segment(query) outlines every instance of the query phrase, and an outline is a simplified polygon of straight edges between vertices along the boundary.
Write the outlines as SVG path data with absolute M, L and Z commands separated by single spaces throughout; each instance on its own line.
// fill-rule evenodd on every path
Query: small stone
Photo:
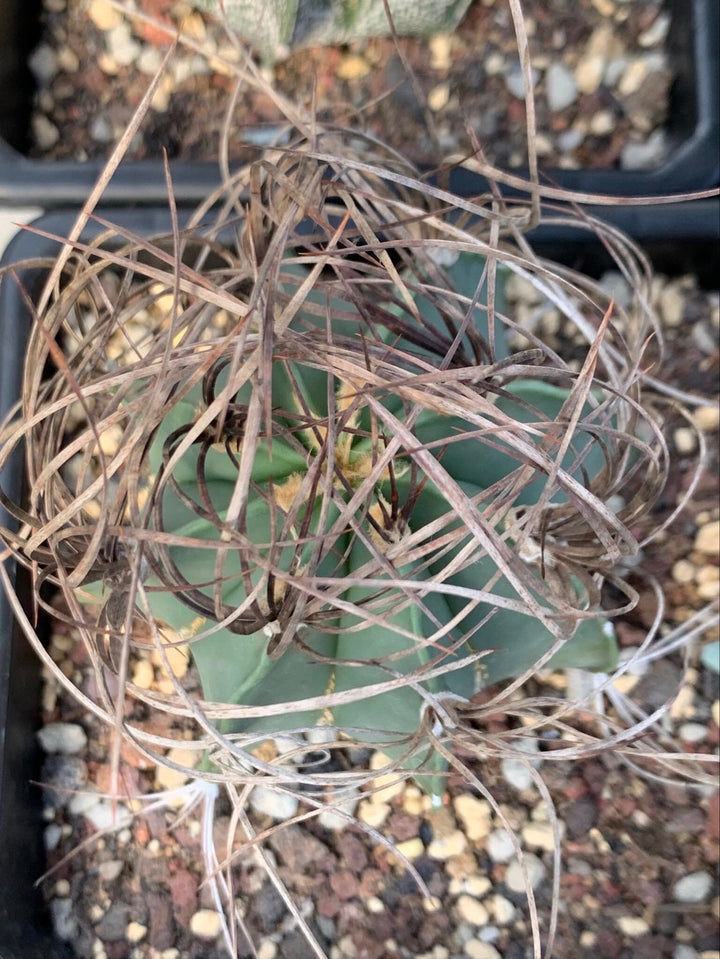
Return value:
M 117 829 L 127 824 L 131 821 L 131 817 L 123 805 L 117 803 L 115 807 L 109 802 L 102 801 L 92 806 L 84 812 L 85 819 L 91 823 L 95 829 L 102 832 Z
M 595 93 L 603 79 L 607 61 L 605 57 L 598 55 L 582 56 L 575 69 L 574 74 L 575 83 L 580 92 L 586 94 L 591 94 Z
M 506 885 L 512 892 L 524 894 L 526 890 L 526 882 L 523 870 L 518 859 L 514 859 L 508 867 L 505 878 Z M 531 853 L 526 853 L 523 858 L 525 863 L 531 888 L 535 890 L 545 876 L 546 869 L 541 860 Z
M 57 898 L 50 901 L 50 912 L 52 920 L 53 928 L 57 937 L 64 941 L 72 941 L 76 940 L 79 930 L 77 919 L 73 913 L 73 901 L 69 898 Z
M 612 112 L 607 110 L 601 110 L 592 116 L 589 127 L 591 133 L 597 136 L 606 136 L 610 134 L 616 126 L 615 119 Z
M 149 660 L 141 659 L 135 665 L 132 674 L 132 683 L 142 689 L 150 689 L 154 681 L 154 670 L 152 664 Z
M 474 841 L 484 838 L 490 833 L 492 826 L 492 810 L 488 802 L 467 794 L 459 794 L 453 801 L 454 812 L 463 825 L 465 833 L 469 840 Z
M 47 753 L 59 753 L 70 755 L 80 752 L 87 745 L 87 737 L 84 730 L 79 724 L 58 722 L 46 725 L 38 731 L 37 736 L 43 750 Z
M 516 854 L 516 850 L 511 833 L 504 829 L 496 829 L 487 837 L 486 848 L 488 855 L 493 862 L 498 863 L 505 863 L 510 861 Z
M 552 851 L 555 846 L 552 824 L 548 822 L 534 822 L 526 825 L 522 830 L 522 837 L 526 846 L 534 848 L 539 848 L 546 851 Z M 564 833 L 564 823 L 558 822 L 559 838 L 561 841 Z
M 533 757 L 528 763 L 511 757 L 504 758 L 501 763 L 501 770 L 506 782 L 518 791 L 522 792 L 533 788 L 535 783 L 528 765 L 537 769 L 542 764 L 542 758 L 539 754 L 539 743 L 535 740 L 520 740 L 512 744 L 514 748 Z
M 277 945 L 271 940 L 266 940 L 260 943 L 257 953 L 257 959 L 276 959 L 277 953 Z
M 57 59 L 58 67 L 62 70 L 69 73 L 74 73 L 79 69 L 80 63 L 79 58 L 72 48 L 64 46 L 57 51 Z
M 621 95 L 627 97 L 639 90 L 647 76 L 649 71 L 647 63 L 644 58 L 639 58 L 632 61 L 623 73 L 619 81 L 617 89 Z
M 699 529 L 696 535 L 694 545 L 695 550 L 704 554 L 717 556 L 720 551 L 720 521 L 715 521 L 706 524 Z
M 693 453 L 697 449 L 696 436 L 694 430 L 688 427 L 678 427 L 673 434 L 673 439 L 676 450 L 680 455 L 688 455 Z
M 250 795 L 250 804 L 254 811 L 259 814 L 268 816 L 276 820 L 281 821 L 292 818 L 298 810 L 299 802 L 297 796 L 264 786 L 256 786 Z
M 525 89 L 523 73 L 519 62 L 516 62 L 505 76 L 504 79 L 506 87 L 513 97 L 521 100 L 525 98 Z M 533 89 L 536 86 L 540 78 L 540 73 L 537 69 L 531 68 L 531 80 Z
M 189 779 L 191 774 L 173 769 L 160 763 L 155 770 L 155 785 L 158 790 L 174 790 L 184 785 Z M 177 747 L 169 750 L 166 759 L 180 766 L 194 768 L 199 758 L 199 753 Z
M 673 327 L 678 327 L 681 323 L 684 315 L 686 300 L 686 294 L 682 286 L 676 283 L 668 283 L 663 289 L 659 297 L 658 306 L 663 319 L 668 326 Z
M 28 65 L 38 81 L 42 85 L 47 85 L 57 73 L 58 69 L 58 61 L 56 52 L 52 47 L 46 44 L 41 44 L 33 51 L 28 60 Z
M 190 930 L 195 937 L 205 940 L 215 940 L 221 932 L 221 919 L 218 913 L 212 909 L 200 909 L 191 916 L 190 923 Z
M 448 34 L 437 34 L 429 38 L 428 42 L 431 58 L 431 69 L 443 72 L 449 70 L 452 64 L 451 54 L 452 46 L 452 35 Z
M 148 931 L 147 927 L 136 921 L 131 921 L 126 928 L 126 938 L 129 943 L 138 943 L 144 939 Z
M 682 724 L 678 730 L 679 738 L 684 742 L 692 744 L 701 742 L 707 739 L 708 729 L 703 724 L 690 722 Z
M 377 897 L 373 896 L 365 901 L 365 906 L 368 912 L 372 914 L 379 914 L 385 912 L 385 904 Z
M 340 63 L 337 69 L 336 74 L 340 79 L 349 80 L 359 79 L 366 76 L 371 70 L 371 66 L 363 57 L 355 55 L 347 55 Z
M 58 142 L 60 135 L 58 128 L 43 114 L 33 114 L 31 123 L 35 142 L 40 150 L 48 150 Z
M 358 819 L 373 828 L 379 828 L 387 818 L 391 810 L 390 804 L 384 803 L 376 803 L 368 801 L 362 801 L 358 808 Z
M 425 848 L 423 842 L 418 836 L 395 844 L 396 851 L 411 861 L 425 854 Z
M 97 115 L 90 121 L 89 130 L 90 135 L 95 142 L 102 143 L 109 143 L 113 137 L 113 130 L 111 125 L 104 115 Z
M 98 864 L 98 871 L 104 882 L 112 882 L 119 877 L 122 872 L 125 864 L 119 860 L 109 860 Z
M 462 882 L 463 887 L 463 891 L 465 891 L 477 899 L 480 899 L 488 893 L 492 887 L 492 884 L 486 876 L 476 875 L 471 875 Z
M 489 899 L 487 904 L 494 920 L 497 925 L 502 926 L 508 925 L 514 920 L 515 914 L 515 907 L 512 902 L 500 894 L 496 894 Z
M 106 32 L 106 41 L 109 54 L 118 66 L 129 66 L 137 60 L 141 51 L 141 46 L 132 36 L 130 25 L 125 22 L 121 22 Z
M 649 27 L 638 36 L 638 43 L 640 47 L 647 48 L 657 46 L 663 43 L 667 36 L 670 25 L 670 17 L 668 13 L 660 13 Z
M 404 790 L 405 784 L 404 780 L 395 773 L 389 773 L 385 775 L 377 777 L 372 783 L 373 791 L 370 797 L 370 802 L 378 804 L 385 804 L 389 802 L 397 796 L 401 795 Z
M 446 83 L 436 85 L 429 91 L 427 100 L 429 108 L 434 112 L 438 112 L 446 107 L 450 98 L 450 86 Z
M 483 904 L 473 897 L 468 895 L 461 895 L 457 901 L 456 906 L 459 915 L 462 920 L 476 926 L 482 926 L 486 925 L 489 919 L 488 911 Z
M 693 415 L 693 420 L 697 428 L 704 432 L 712 432 L 717 431 L 720 424 L 720 406 L 708 406 L 697 407 Z
M 619 929 L 622 934 L 631 938 L 638 938 L 645 935 L 650 931 L 647 922 L 640 917 L 632 916 L 617 917 L 617 924 Z
M 621 168 L 629 170 L 647 170 L 658 166 L 667 153 L 666 135 L 664 129 L 657 129 L 643 142 L 628 142 L 623 148 L 621 155 Z
M 698 904 L 706 901 L 712 889 L 713 879 L 708 873 L 700 871 L 684 876 L 674 884 L 672 892 L 675 902 L 686 904 Z
M 681 943 L 676 946 L 672 955 L 672 959 L 698 959 L 698 953 L 693 947 Z
M 122 24 L 122 15 L 106 0 L 92 0 L 88 10 L 88 15 L 96 27 L 102 31 L 107 31 Z
M 480 939 L 471 939 L 464 945 L 465 955 L 471 959 L 502 959 L 501 955 L 495 947 L 489 943 L 481 941 Z
M 548 104 L 552 112 L 562 111 L 574 103 L 578 95 L 578 89 L 571 71 L 561 63 L 553 63 L 548 70 L 546 76 L 546 85 Z
M 695 578 L 695 574 L 696 570 L 694 565 L 686 559 L 680 559 L 672 566 L 671 574 L 673 581 L 681 585 L 686 585 L 693 582 Z
M 41 779 L 46 788 L 43 792 L 43 797 L 46 804 L 53 808 L 65 806 L 71 801 L 74 795 L 86 785 L 88 777 L 88 771 L 86 763 L 77 757 L 60 754 L 52 754 L 44 761 L 41 772 Z
M 62 830 L 61 826 L 55 823 L 50 823 L 45 829 L 43 835 L 44 844 L 46 851 L 50 852 L 57 848 L 58 845 L 62 836 Z
M 467 847 L 467 837 L 459 830 L 455 830 L 448 835 L 437 838 L 432 841 L 428 847 L 427 854 L 432 858 L 445 861 L 463 852 Z

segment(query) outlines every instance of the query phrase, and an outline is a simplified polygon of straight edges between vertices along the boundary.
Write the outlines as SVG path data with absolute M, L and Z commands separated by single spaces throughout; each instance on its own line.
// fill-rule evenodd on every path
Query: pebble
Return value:
M 88 9 L 88 15 L 96 27 L 102 31 L 107 31 L 119 26 L 122 22 L 122 15 L 106 0 L 92 0 Z
M 52 79 L 58 71 L 58 58 L 54 49 L 46 44 L 40 44 L 32 53 L 28 59 L 28 64 L 33 74 L 41 85 L 47 85 Z
M 274 959 L 277 955 L 277 945 L 272 940 L 266 939 L 259 945 L 257 953 L 257 959 Z
M 171 790 L 179 788 L 187 782 L 190 777 L 190 773 L 175 770 L 161 763 L 156 767 L 155 776 L 155 785 L 158 790 Z M 175 747 L 169 750 L 166 758 L 170 761 L 182 766 L 194 768 L 199 758 L 199 754 L 193 751 Z
M 264 786 L 256 786 L 250 795 L 250 805 L 256 813 L 268 816 L 276 820 L 280 821 L 292 818 L 297 812 L 299 805 L 298 797 L 290 793 L 284 792 Z
M 434 112 L 440 111 L 446 107 L 450 98 L 450 86 L 447 82 L 435 86 L 429 91 L 427 100 L 429 108 Z
M 105 32 L 108 54 L 118 66 L 129 66 L 137 60 L 141 52 L 141 45 L 133 38 L 130 25 L 125 22 L 121 22 Z
M 144 939 L 148 932 L 148 928 L 139 922 L 133 921 L 127 925 L 125 936 L 128 942 L 133 943 L 138 943 Z
M 647 170 L 658 166 L 667 153 L 666 133 L 664 129 L 657 129 L 643 142 L 629 142 L 623 147 L 620 160 L 621 168 L 631 170 Z
M 639 90 L 648 75 L 649 71 L 647 61 L 643 58 L 638 58 L 630 62 L 620 78 L 617 89 L 621 96 L 627 97 Z
M 83 814 L 86 820 L 90 822 L 96 830 L 103 831 L 121 828 L 126 825 L 131 821 L 131 816 L 123 806 L 117 803 L 113 809 L 113 803 L 102 801 L 92 805 L 89 809 L 85 810 Z
M 78 921 L 73 912 L 73 901 L 69 898 L 53 898 L 50 903 L 50 912 L 52 920 L 53 928 L 57 937 L 64 941 L 72 941 L 76 940 L 79 930 Z
M 530 769 L 521 760 L 508 757 L 502 760 L 501 765 L 501 771 L 506 782 L 515 789 L 520 792 L 533 788 L 534 782 Z
M 534 822 L 526 825 L 522 830 L 522 838 L 526 846 L 530 847 L 539 848 L 546 851 L 552 851 L 555 847 L 552 824 L 548 822 Z M 559 837 L 561 841 L 564 833 L 564 823 L 558 821 Z
M 690 744 L 702 742 L 707 738 L 708 730 L 706 726 L 702 724 L 689 722 L 691 723 L 685 723 L 678 729 L 678 735 L 682 741 Z
M 510 861 L 516 854 L 516 850 L 511 833 L 504 829 L 496 829 L 487 837 L 486 846 L 486 850 L 491 860 L 496 863 L 505 863 Z
M 704 525 L 698 530 L 695 538 L 694 547 L 695 550 L 704 554 L 716 556 L 720 550 L 720 521 L 714 521 Z
M 467 794 L 461 794 L 454 798 L 453 806 L 456 815 L 463 825 L 465 833 L 470 841 L 478 840 L 486 837 L 492 829 L 492 812 L 490 804 L 486 801 Z
M 437 34 L 429 38 L 428 44 L 431 58 L 431 68 L 441 72 L 449 70 L 452 65 L 451 53 L 452 47 L 452 36 L 449 34 Z
M 31 121 L 33 130 L 34 140 L 40 150 L 48 150 L 57 143 L 60 137 L 59 129 L 46 117 L 42 114 L 34 114 Z
M 106 882 L 111 882 L 118 878 L 124 867 L 123 861 L 119 860 L 108 860 L 98 864 L 98 872 L 103 880 Z
M 89 132 L 94 141 L 100 143 L 109 143 L 113 138 L 113 129 L 106 117 L 101 114 L 94 117 L 91 121 L 89 127 Z
M 60 722 L 48 724 L 38 731 L 37 736 L 43 750 L 47 753 L 59 753 L 70 755 L 80 752 L 87 745 L 87 737 L 83 728 L 79 724 Z
M 379 828 L 387 818 L 391 810 L 391 806 L 386 803 L 363 801 L 358 808 L 358 819 L 373 828 Z
M 672 893 L 675 902 L 687 904 L 698 904 L 706 901 L 712 889 L 713 879 L 708 873 L 700 871 L 684 876 L 674 884 Z
M 574 73 L 574 79 L 577 89 L 583 93 L 588 95 L 594 93 L 599 87 L 604 75 L 607 61 L 605 57 L 600 55 L 586 55 L 581 58 L 576 67 Z
M 551 111 L 556 112 L 566 109 L 578 98 L 578 89 L 572 72 L 561 63 L 553 63 L 548 70 L 546 76 L 546 85 L 548 104 Z
M 468 895 L 461 895 L 458 899 L 456 905 L 459 916 L 464 921 L 476 926 L 485 926 L 490 918 L 487 910 L 483 904 L 473 897 Z
M 605 136 L 611 133 L 615 127 L 615 118 L 610 110 L 601 110 L 594 114 L 590 121 L 590 132 L 597 136 Z
M 201 939 L 208 940 L 213 940 L 217 938 L 221 931 L 221 919 L 218 913 L 212 909 L 200 909 L 191 916 L 190 923 L 190 930 L 194 936 Z
M 72 799 L 75 793 L 86 785 L 88 778 L 88 771 L 86 763 L 82 760 L 74 756 L 67 756 L 60 754 L 54 754 L 49 756 L 43 764 L 41 774 L 42 781 L 47 787 L 43 792 L 43 797 L 47 805 L 53 808 L 64 806 Z
M 716 405 L 700 406 L 695 411 L 693 415 L 693 420 L 697 428 L 703 432 L 712 432 L 717 431 L 720 424 L 720 406 Z
M 516 99 L 524 99 L 525 95 L 525 90 L 523 74 L 519 62 L 516 62 L 506 74 L 504 80 L 507 89 Z M 540 72 L 535 68 L 531 68 L 531 79 L 533 88 L 536 86 L 540 78 Z
M 693 582 L 695 578 L 695 574 L 696 570 L 694 565 L 686 559 L 680 559 L 673 564 L 671 574 L 673 581 L 681 585 L 686 585 Z
M 508 867 L 505 878 L 506 885 L 513 893 L 524 893 L 526 889 L 526 883 L 522 868 L 518 859 L 514 859 Z M 530 853 L 525 853 L 524 860 L 531 888 L 535 890 L 545 876 L 546 870 L 544 865 L 538 857 Z
M 619 930 L 622 934 L 631 938 L 638 938 L 647 934 L 650 930 L 646 921 L 640 917 L 632 916 L 623 916 L 616 919 Z
M 340 63 L 336 71 L 336 75 L 341 79 L 348 80 L 359 79 L 367 75 L 371 70 L 371 66 L 363 57 L 355 55 L 347 55 Z
M 501 955 L 495 947 L 489 943 L 481 941 L 480 939 L 472 939 L 465 943 L 465 955 L 471 959 L 502 959 Z
M 61 826 L 55 823 L 51 823 L 44 829 L 43 838 L 45 849 L 49 852 L 57 848 L 58 845 L 62 836 L 62 830 Z
M 697 959 L 698 955 L 697 951 L 691 946 L 681 943 L 676 946 L 672 955 L 672 959 Z
M 671 282 L 665 286 L 659 296 L 658 303 L 659 309 L 663 319 L 668 326 L 673 327 L 679 326 L 682 321 L 684 315 L 686 299 L 686 293 L 680 284 Z
M 697 449 L 696 435 L 693 429 L 686 427 L 678 427 L 673 434 L 673 439 L 676 450 L 681 455 L 688 455 L 693 453 Z
M 515 914 L 515 907 L 513 903 L 505 897 L 499 894 L 495 894 L 488 900 L 487 904 L 494 921 L 500 926 L 508 925 L 514 920 Z
M 670 17 L 668 13 L 660 13 L 650 27 L 649 27 L 638 36 L 638 43 L 640 47 L 646 48 L 660 45 L 666 39 L 670 25 Z
M 425 846 L 422 840 L 417 835 L 412 839 L 406 839 L 401 842 L 395 843 L 395 847 L 401 856 L 411 860 L 416 859 L 425 854 Z
M 435 859 L 444 861 L 460 854 L 467 848 L 467 838 L 464 833 L 459 830 L 455 830 L 448 835 L 437 838 L 432 841 L 428 847 L 427 852 L 428 856 Z

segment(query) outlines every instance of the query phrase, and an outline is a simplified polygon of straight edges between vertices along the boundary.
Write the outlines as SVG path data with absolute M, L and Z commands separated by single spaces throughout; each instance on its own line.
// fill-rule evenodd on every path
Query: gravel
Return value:
M 87 737 L 82 727 L 76 724 L 59 722 L 49 724 L 40 729 L 37 734 L 42 749 L 47 753 L 60 753 L 68 755 L 78 753 L 87 745 Z
M 707 872 L 694 872 L 683 877 L 674 884 L 672 892 L 676 902 L 688 904 L 696 904 L 704 902 L 709 896 L 713 886 L 713 879 Z

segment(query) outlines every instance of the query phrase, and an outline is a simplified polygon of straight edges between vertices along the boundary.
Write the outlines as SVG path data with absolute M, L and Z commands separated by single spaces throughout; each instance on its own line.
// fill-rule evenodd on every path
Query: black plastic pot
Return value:
M 717 0 L 666 0 L 673 16 L 669 37 L 669 52 L 676 80 L 672 88 L 670 118 L 667 129 L 670 146 L 666 160 L 658 167 L 650 171 L 584 170 L 548 170 L 549 181 L 571 190 L 620 196 L 669 194 L 713 187 L 720 181 L 719 119 L 718 96 L 720 19 Z M 38 34 L 39 2 L 31 0 L 30 11 L 26 0 L 1 0 L 0 5 L 0 205 L 36 204 L 46 208 L 83 202 L 101 170 L 100 162 L 42 161 L 28 159 L 23 153 L 29 146 L 28 120 L 31 114 L 32 83 L 26 62 Z M 166 191 L 160 159 L 125 163 L 115 175 L 105 194 L 105 203 L 163 203 Z M 178 163 L 173 164 L 174 189 L 178 202 L 193 203 L 203 198 L 220 180 L 216 164 Z M 450 183 L 453 190 L 463 196 L 475 195 L 486 189 L 482 178 L 459 170 Z
M 42 902 L 32 884 L 43 871 L 41 789 L 32 783 L 39 779 L 39 755 L 34 741 L 40 713 L 39 663 L 15 625 L 5 596 L 0 590 L 0 959 L 61 959 L 67 955 L 64 944 L 53 941 Z M 685 206 L 636 209 L 634 230 L 658 270 L 669 275 L 696 272 L 705 288 L 718 288 L 718 270 L 720 206 L 715 200 Z M 5 280 L 0 288 L 0 419 L 14 403 L 19 393 L 24 350 L 30 321 L 27 305 L 18 284 Z M 534 245 L 542 254 L 599 276 L 611 265 L 606 250 L 588 235 L 578 231 L 569 243 L 567 231 L 538 230 Z M 109 211 L 108 218 L 141 236 L 168 231 L 168 211 L 152 208 Z M 58 243 L 30 232 L 21 232 L 9 246 L 2 263 L 11 263 L 32 257 L 53 257 L 58 251 Z M 36 224 L 48 233 L 65 237 L 74 222 L 74 214 L 60 211 L 43 216 Z M 22 487 L 22 463 L 18 458 L 0 479 L 4 491 L 16 498 Z M 30 296 L 37 296 L 43 278 L 39 270 L 18 272 L 19 281 Z

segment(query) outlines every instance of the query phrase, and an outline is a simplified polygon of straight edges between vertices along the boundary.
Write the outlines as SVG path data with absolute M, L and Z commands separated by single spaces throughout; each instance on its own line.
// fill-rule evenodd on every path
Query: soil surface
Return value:
M 375 134 L 418 164 L 433 167 L 452 154 L 473 152 L 476 144 L 499 166 L 520 166 L 526 161 L 525 108 L 516 41 L 507 0 L 475 0 L 457 31 L 422 40 L 381 38 L 346 46 L 299 50 L 268 69 L 268 79 L 282 92 L 309 107 L 314 100 L 319 118 Z M 668 153 L 665 128 L 672 74 L 665 48 L 670 18 L 661 0 L 522 0 L 531 52 L 538 127 L 537 150 L 544 168 L 563 167 L 645 169 L 659 165 Z M 158 68 L 167 45 L 167 35 L 149 24 L 124 18 L 104 0 L 44 0 L 43 37 L 30 62 L 39 86 L 33 118 L 34 156 L 57 159 L 105 157 L 120 135 Z M 152 108 L 127 158 L 158 157 L 165 148 L 171 158 L 215 161 L 231 90 L 236 84 L 227 65 L 239 57 L 224 30 L 181 0 L 139 0 L 137 8 L 184 32 L 203 53 L 180 47 L 153 101 Z M 230 157 L 244 160 L 249 154 L 243 143 L 265 144 L 282 118 L 266 94 L 245 88 L 240 92 L 231 125 Z
M 403 863 L 361 831 L 328 818 L 280 828 L 266 841 L 283 879 L 320 942 L 334 959 L 523 959 L 532 955 L 529 913 L 511 839 L 487 803 L 457 778 L 450 781 L 446 806 L 435 810 L 414 786 L 392 788 L 360 801 L 354 813 L 398 845 L 426 882 L 431 898 L 423 897 Z M 717 959 L 719 954 L 717 880 L 720 845 L 719 793 L 713 789 L 693 790 L 648 779 L 606 753 L 586 762 L 553 761 L 554 740 L 550 736 L 532 756 L 554 802 L 562 831 L 561 902 L 554 956 L 560 959 Z M 103 797 L 109 787 L 108 733 L 49 682 L 44 695 L 44 722 L 72 723 L 65 752 L 48 754 L 44 779 L 66 789 L 45 790 L 47 863 L 55 869 L 44 885 L 58 934 L 72 942 L 78 956 L 117 959 L 213 959 L 224 955 L 209 887 L 203 881 L 198 813 L 174 825 L 178 812 L 165 809 L 132 818 L 122 828 L 102 833 L 113 822 L 111 804 Z M 719 578 L 718 439 L 718 336 L 720 299 L 698 288 L 693 277 L 656 280 L 653 296 L 668 340 L 667 381 L 708 398 L 693 414 L 710 447 L 708 469 L 683 514 L 645 553 L 643 568 L 657 577 L 666 595 L 665 633 L 717 599 Z M 649 712 L 680 692 L 662 726 L 678 748 L 687 753 L 716 751 L 720 737 L 720 687 L 717 673 L 701 664 L 700 646 L 718 638 L 717 627 L 705 631 L 689 651 L 689 669 L 684 676 L 682 656 L 659 659 L 642 675 L 623 676 L 615 686 Z M 511 763 L 486 762 L 473 770 L 492 794 L 525 852 L 544 935 L 552 897 L 552 835 L 547 808 L 524 770 Z M 262 959 L 304 959 L 312 954 L 277 893 L 250 855 L 242 854 L 233 869 L 236 897 Z M 672 510 L 692 473 L 696 442 L 683 421 L 666 421 L 666 435 L 675 463 L 665 499 L 657 508 L 659 522 Z M 122 784 L 129 795 L 183 783 L 127 748 L 123 750 Z M 56 628 L 49 651 L 64 671 L 91 693 L 94 681 L 81 644 L 68 629 Z M 643 579 L 633 578 L 642 599 L 635 610 L 616 624 L 620 643 L 628 652 L 642 641 L 655 613 L 652 592 Z M 161 688 L 163 673 L 152 660 L 133 661 L 134 681 Z M 564 673 L 548 673 L 533 681 L 527 693 L 561 693 L 568 681 Z M 257 831 L 275 827 L 278 810 L 258 803 L 249 813 Z M 576 349 L 553 324 L 552 310 L 541 308 L 540 327 L 566 351 Z M 162 717 L 145 715 L 135 702 L 133 719 L 161 736 L 171 731 Z M 223 848 L 229 830 L 229 808 L 218 802 L 213 833 Z M 518 313 L 529 307 L 527 291 L 520 284 L 507 292 Z M 621 278 L 609 273 L 602 282 L 622 297 Z M 500 714 L 491 721 L 494 733 L 509 727 L 510 719 Z M 254 954 L 241 945 L 238 956 Z

